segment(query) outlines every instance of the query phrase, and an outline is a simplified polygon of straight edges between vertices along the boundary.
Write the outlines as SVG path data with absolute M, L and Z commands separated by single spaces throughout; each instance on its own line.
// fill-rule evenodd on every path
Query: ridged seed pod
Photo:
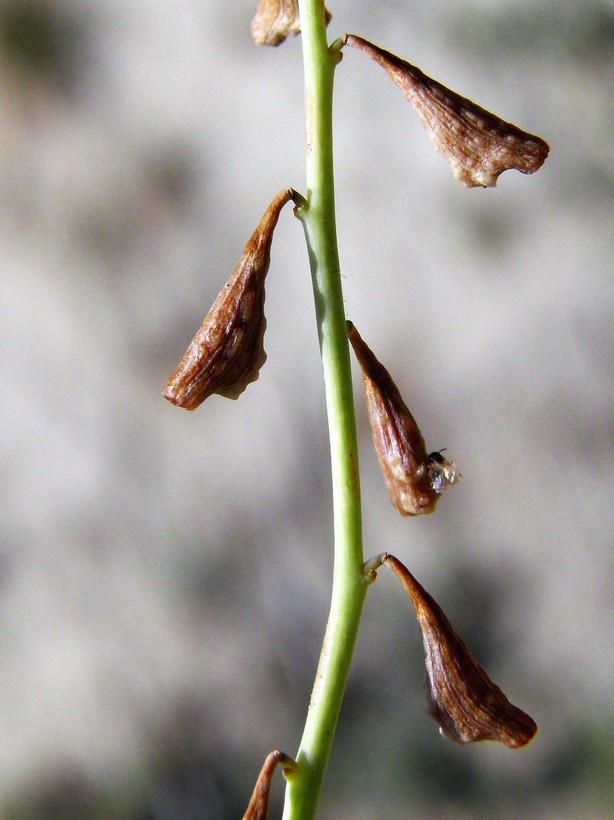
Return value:
M 284 774 L 294 771 L 296 767 L 296 762 L 283 752 L 276 750 L 268 755 L 262 768 L 257 781 L 248 806 L 242 820 L 267 820 L 269 813 L 269 799 L 272 779 L 277 767 L 281 764 Z
M 347 35 L 345 43 L 365 53 L 382 66 L 401 89 L 421 119 L 435 147 L 449 163 L 456 178 L 467 187 L 495 187 L 500 174 L 509 169 L 516 169 L 525 174 L 534 173 L 542 166 L 549 153 L 549 145 L 539 137 L 523 131 L 514 125 L 503 120 L 424 74 L 421 70 L 391 53 L 355 35 Z
M 487 740 L 500 742 L 511 748 L 520 748 L 529 743 L 537 732 L 537 725 L 530 716 L 511 703 L 476 660 L 466 645 L 456 633 L 440 606 L 419 583 L 404 565 L 393 556 L 387 555 L 382 559 L 398 576 L 412 601 L 422 634 L 425 653 L 427 698 L 430 713 L 440 725 L 440 732 L 444 737 L 462 744 Z
M 252 38 L 257 45 L 278 46 L 289 36 L 297 36 L 300 32 L 300 20 L 298 0 L 259 0 L 258 7 L 251 24 Z M 331 13 L 325 8 L 326 24 L 331 20 Z
M 362 370 L 373 440 L 392 503 L 402 515 L 423 515 L 433 512 L 441 494 L 447 486 L 458 481 L 460 474 L 454 464 L 446 459 L 438 451 L 428 454 L 418 425 L 407 407 L 390 375 L 363 340 L 353 324 L 348 321 L 348 336 Z
M 246 246 L 241 259 L 231 278 L 220 293 L 178 366 L 167 382 L 164 395 L 171 403 L 189 410 L 194 410 L 213 393 L 235 400 L 250 383 L 256 380 L 266 359 L 263 343 L 266 321 L 264 313 L 265 279 L 269 268 L 272 237 L 281 209 L 293 197 L 292 189 L 284 189 L 273 200 Z

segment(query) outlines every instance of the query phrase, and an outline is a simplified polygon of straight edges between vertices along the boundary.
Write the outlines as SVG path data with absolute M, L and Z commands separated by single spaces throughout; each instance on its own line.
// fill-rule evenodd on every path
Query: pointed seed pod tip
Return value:
M 441 734 L 448 739 L 463 744 L 487 740 L 500 742 L 511 748 L 520 748 L 528 744 L 537 733 L 537 726 L 531 717 L 510 702 L 506 696 L 479 664 L 461 638 L 457 635 L 440 606 L 418 582 L 405 566 L 392 555 L 387 555 L 383 561 L 394 571 L 411 598 L 422 634 L 425 654 L 428 711 L 439 724 Z
M 404 402 L 390 374 L 377 359 L 360 335 L 352 322 L 347 322 L 348 337 L 363 373 L 363 379 L 374 446 L 382 469 L 392 503 L 403 516 L 422 515 L 433 512 L 441 494 L 448 486 L 457 482 L 461 476 L 454 463 L 444 458 L 440 452 L 427 453 L 424 440 L 416 421 Z
M 188 410 L 194 410 L 207 398 L 214 393 L 233 399 L 237 398 L 251 382 L 255 381 L 266 358 L 263 342 L 266 325 L 264 312 L 265 280 L 270 265 L 270 251 L 274 230 L 282 208 L 292 197 L 291 189 L 284 189 L 274 198 L 246 246 L 237 268 L 218 296 L 178 366 L 168 380 L 163 396 L 172 403 Z
M 285 776 L 296 769 L 296 762 L 282 751 L 275 750 L 267 756 L 258 778 L 248 806 L 242 820 L 266 820 L 269 815 L 269 802 L 270 790 L 273 776 L 277 767 L 281 765 Z
M 549 153 L 549 146 L 542 138 L 523 131 L 514 125 L 503 120 L 424 74 L 420 69 L 385 50 L 356 35 L 345 35 L 347 44 L 365 53 L 385 69 L 411 103 L 426 129 L 435 147 L 449 163 L 456 178 L 467 187 L 495 187 L 500 174 L 509 169 L 516 169 L 525 174 L 532 174 L 542 166 Z

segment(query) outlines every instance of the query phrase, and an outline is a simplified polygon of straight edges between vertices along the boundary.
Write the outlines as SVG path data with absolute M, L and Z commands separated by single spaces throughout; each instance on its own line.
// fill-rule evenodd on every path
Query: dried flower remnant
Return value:
M 516 169 L 525 174 L 534 173 L 542 166 L 549 153 L 549 145 L 538 136 L 532 135 L 503 120 L 430 78 L 418 68 L 356 35 L 347 35 L 345 43 L 364 52 L 382 66 L 401 89 L 420 117 L 435 147 L 449 163 L 456 178 L 467 187 L 494 187 L 500 174 L 509 169 Z
M 348 321 L 348 336 L 362 370 L 371 427 L 374 444 L 393 505 L 405 516 L 427 514 L 433 512 L 440 495 L 447 486 L 457 482 L 460 475 L 455 465 L 438 453 L 427 454 L 425 443 L 417 423 L 407 407 L 390 375 L 363 340 L 353 324 Z
M 391 555 L 383 554 L 377 561 L 386 564 L 395 572 L 412 600 L 422 634 L 425 653 L 427 697 L 430 713 L 440 725 L 440 732 L 444 737 L 462 744 L 486 740 L 498 741 L 511 748 L 519 748 L 528 744 L 537 732 L 537 726 L 531 717 L 512 704 L 479 664 L 463 641 L 455 632 L 444 612 L 401 562 Z
M 267 820 L 269 812 L 269 798 L 272 779 L 278 765 L 282 766 L 284 774 L 288 774 L 296 769 L 296 762 L 286 754 L 278 750 L 274 750 L 267 757 L 257 780 L 250 802 L 242 820 Z
M 164 395 L 171 403 L 189 410 L 194 410 L 209 396 L 215 393 L 235 400 L 250 383 L 256 380 L 266 359 L 263 343 L 266 321 L 264 313 L 265 280 L 269 267 L 272 238 L 282 207 L 293 197 L 292 189 L 284 189 L 273 200 L 246 246 L 242 258 L 230 279 L 218 296 L 180 363 L 167 382 Z
M 300 20 L 298 0 L 259 0 L 258 6 L 251 24 L 251 31 L 254 42 L 258 45 L 278 46 L 289 36 L 297 36 L 300 32 Z M 325 8 L 326 24 L 331 20 L 331 13 Z

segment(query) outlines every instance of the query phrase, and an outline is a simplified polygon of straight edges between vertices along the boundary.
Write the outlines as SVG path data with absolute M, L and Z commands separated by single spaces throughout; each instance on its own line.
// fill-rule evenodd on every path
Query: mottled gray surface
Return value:
M 287 208 L 276 232 L 267 289 L 267 364 L 237 403 L 214 396 L 192 415 L 162 400 L 161 390 L 275 192 L 287 185 L 304 190 L 303 103 L 300 38 L 275 49 L 255 49 L 249 35 L 252 1 L 186 0 L 24 3 L 0 2 L 0 327 L 2 419 L 0 426 L 0 809 L 21 816 L 239 817 L 261 761 L 273 747 L 296 751 L 328 606 L 332 544 L 327 435 L 308 267 L 301 229 Z M 413 61 L 429 74 L 551 143 L 551 157 L 534 178 L 506 172 L 496 189 L 463 189 L 454 179 L 401 94 L 380 68 L 349 49 L 336 75 L 336 125 L 338 228 L 348 314 L 394 376 L 431 449 L 447 446 L 464 478 L 425 520 L 401 519 L 390 505 L 372 447 L 356 368 L 367 556 L 386 549 L 398 555 L 437 598 L 497 681 L 541 725 L 537 741 L 520 753 L 485 745 L 463 750 L 445 743 L 423 711 L 421 645 L 408 602 L 385 571 L 370 592 L 322 808 L 322 818 L 593 816 L 606 811 L 612 755 L 612 254 L 612 4 L 607 2 L 355 2 L 331 0 L 330 38 L 354 31 Z

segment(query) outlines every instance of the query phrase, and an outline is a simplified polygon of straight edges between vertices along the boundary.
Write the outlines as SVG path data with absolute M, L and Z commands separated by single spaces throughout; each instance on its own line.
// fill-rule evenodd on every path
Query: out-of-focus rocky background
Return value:
M 275 49 L 257 49 L 249 36 L 253 0 L 144 0 L 99 2 L 3 0 L 0 5 L 0 816 L 20 818 L 231 818 L 241 816 L 261 761 L 271 749 L 297 750 L 331 592 L 331 519 L 327 433 L 308 266 L 300 227 L 287 207 L 277 230 L 267 288 L 267 365 L 237 403 L 215 396 L 192 415 L 162 399 L 163 385 L 235 263 L 270 199 L 284 185 L 304 189 L 303 100 L 300 38 Z M 340 247 L 348 314 L 395 377 L 432 450 L 446 446 L 464 478 L 425 520 L 404 520 L 391 508 L 371 444 L 359 377 L 356 371 L 367 557 L 386 548 L 398 555 L 437 598 L 497 683 L 540 724 L 540 735 L 520 753 L 486 744 L 461 749 L 443 740 L 424 711 L 422 647 L 412 611 L 396 580 L 384 570 L 370 593 L 322 803 L 321 818 L 484 817 L 607 817 L 611 811 L 613 750 L 612 509 L 612 110 L 614 9 L 608 0 L 480 0 L 393 2 L 331 0 L 330 38 L 354 31 L 413 61 L 431 75 L 551 143 L 551 156 L 536 177 L 503 174 L 496 190 L 466 190 L 456 182 L 401 94 L 380 68 L 349 48 L 336 78 L 337 197 Z M 283 788 L 276 784 L 273 817 L 278 812 Z

